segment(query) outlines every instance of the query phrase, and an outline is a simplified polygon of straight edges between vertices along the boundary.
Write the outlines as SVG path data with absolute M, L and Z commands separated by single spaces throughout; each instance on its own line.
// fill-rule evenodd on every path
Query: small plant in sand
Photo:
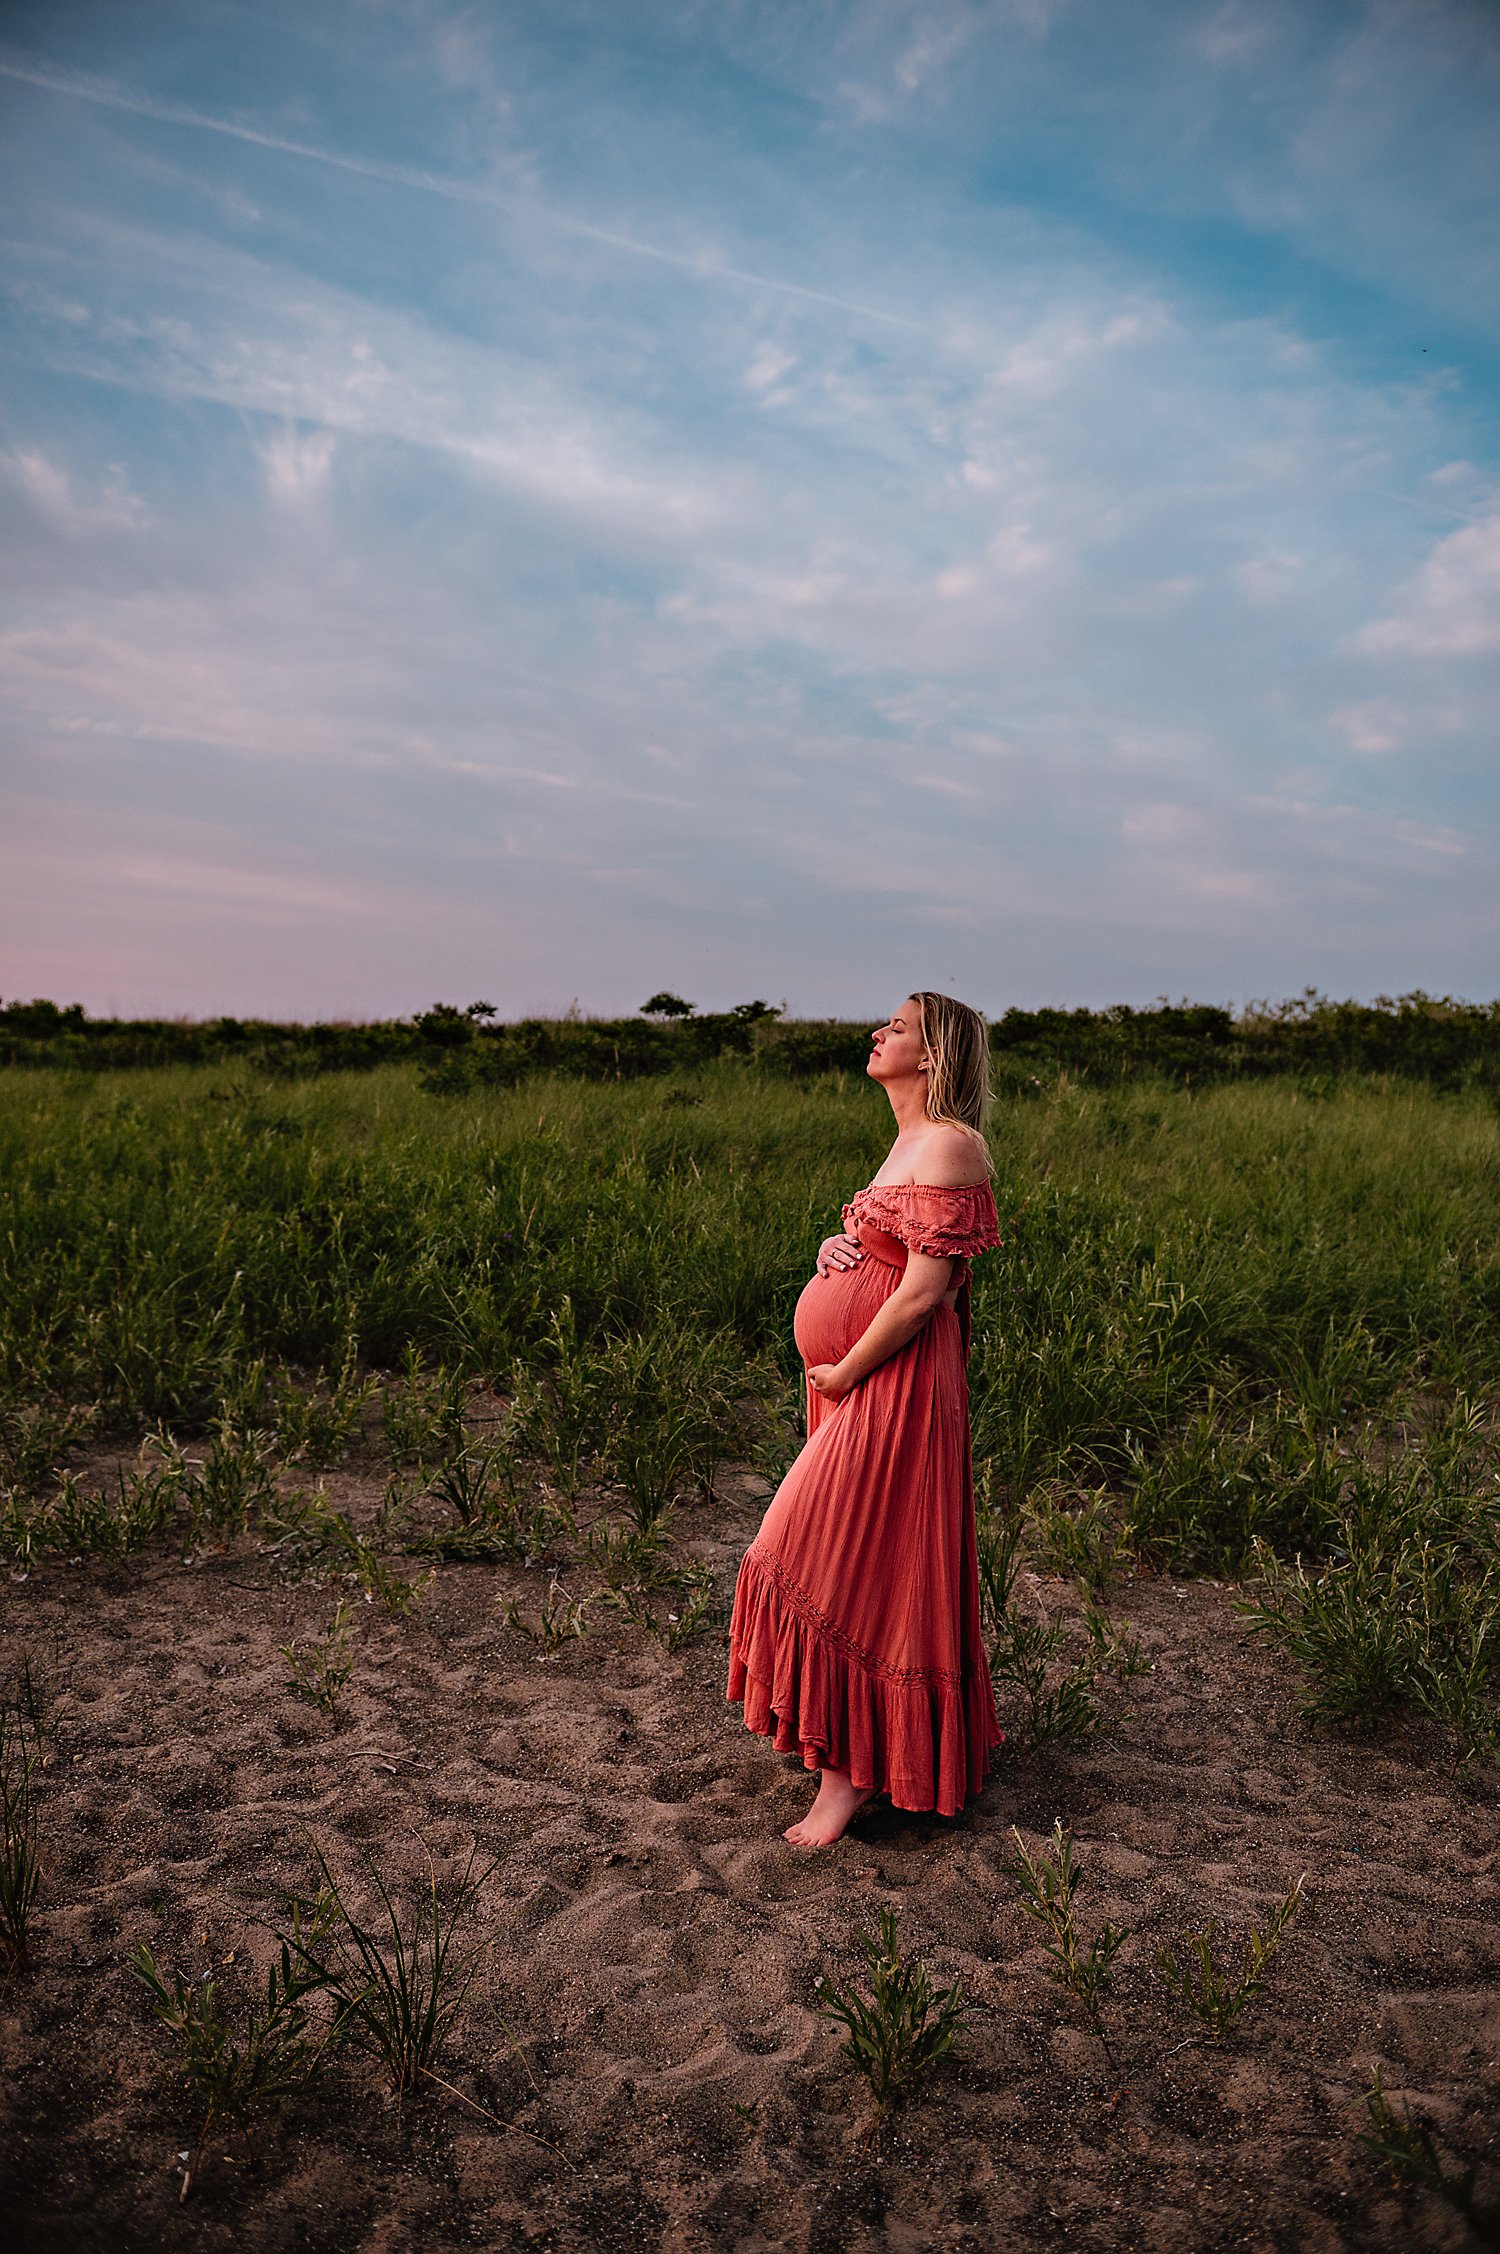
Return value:
M 585 1551 L 611 1591 L 620 1592 L 674 1586 L 680 1571 L 673 1562 L 666 1529 L 660 1525 L 644 1531 L 629 1523 L 600 1518 L 589 1528 L 585 1538 Z
M 226 2012 L 217 1980 L 186 1981 L 178 1971 L 168 1977 L 145 1942 L 138 1944 L 130 1969 L 149 1996 L 155 2016 L 176 2040 L 178 2069 L 204 2110 L 196 2138 L 184 2166 L 180 2200 L 188 2199 L 210 2129 L 246 2136 L 317 2079 L 341 2030 L 339 2016 L 319 2025 L 309 2009 L 313 1998 L 333 1985 L 319 1955 L 337 1914 L 332 1900 L 322 1896 L 312 1906 L 295 1906 L 291 1933 L 276 1935 L 277 1951 L 267 1975 L 263 1999 L 251 2004 L 237 2027 Z
M 430 1371 L 420 1348 L 409 1344 L 404 1351 L 399 1384 L 383 1394 L 381 1410 L 383 1434 L 393 1469 L 412 1468 L 421 1473 L 445 1464 L 464 1450 L 465 1416 L 472 1387 L 468 1374 L 441 1364 Z
M 1104 1594 L 1130 1557 L 1128 1537 L 1119 1525 L 1115 1506 L 1106 1488 L 1082 1498 L 1056 1499 L 1046 1493 L 1034 1494 L 1026 1505 L 1026 1516 L 1040 1561 L 1048 1569 L 1075 1579 L 1095 1598 Z
M 869 1964 L 869 1992 L 819 1979 L 819 2013 L 845 2028 L 844 2050 L 867 2082 L 874 2102 L 877 2128 L 892 2106 L 910 2098 L 941 2059 L 955 2051 L 964 2021 L 973 2010 L 957 1980 L 949 1988 L 935 1988 L 924 1964 L 901 1951 L 894 1911 L 883 1908 L 875 1936 L 863 1931 L 856 1936 Z
M 287 1688 L 321 1708 L 336 1728 L 342 1725 L 341 1699 L 352 1674 L 354 1662 L 348 1643 L 353 1616 L 346 1599 L 339 1599 L 323 1642 L 301 1646 L 294 1642 L 279 1649 L 289 1668 Z
M 53 1631 L 50 1650 L 44 1654 L 28 1646 L 21 1649 L 16 1662 L 11 1704 L 22 1727 L 30 1732 L 42 1766 L 46 1767 L 50 1758 L 49 1748 L 55 1751 L 60 1726 L 69 1711 L 70 1701 L 61 1684 L 62 1643 L 59 1632 Z
M 1086 1597 L 1082 1609 L 1082 1618 L 1097 1662 L 1108 1667 L 1122 1680 L 1152 1672 L 1153 1663 L 1145 1654 L 1139 1638 L 1130 1635 L 1128 1621 L 1113 1622 L 1091 1598 Z
M 1015 1602 L 992 1629 L 989 1662 L 992 1680 L 998 1689 L 1011 1692 L 1013 1701 L 1004 1718 L 1019 1751 L 1037 1751 L 1049 1745 L 1085 1742 L 1104 1733 L 1111 1725 L 1095 1693 L 1098 1660 L 1092 1648 L 1077 1662 L 1060 1658 L 1068 1629 L 1064 1618 L 1048 1616 L 1038 1599 L 1033 1612 L 1025 1612 Z
M 28 1956 L 31 1928 L 41 1891 L 37 1787 L 42 1765 L 37 1730 L 20 1705 L 9 1702 L 0 1707 L 0 1970 L 15 1970 Z
M 1474 2199 L 1476 2168 L 1451 2173 L 1444 2165 L 1429 2127 L 1413 2116 L 1409 2102 L 1403 2098 L 1398 2112 L 1384 2088 L 1382 2071 L 1378 2065 L 1363 2096 L 1370 2127 L 1356 2140 L 1386 2167 L 1397 2188 L 1431 2190 L 1464 2217 L 1482 2242 L 1500 2246 L 1500 2214 L 1479 2212 Z
M 511 1403 L 507 1437 L 521 1454 L 543 1463 L 565 1497 L 575 1495 L 586 1460 L 599 1459 L 624 1491 L 631 1519 L 642 1532 L 665 1524 L 682 1493 L 692 1485 L 706 1491 L 739 1420 L 737 1399 L 745 1389 L 743 1345 L 722 1332 L 636 1330 L 590 1343 L 582 1334 L 574 1302 L 566 1295 L 553 1311 L 536 1368 L 516 1365 L 510 1383 Z
M 415 1497 L 398 1471 L 388 1474 L 372 1526 L 372 1537 L 377 1548 L 383 1551 L 411 1547 L 408 1539 Z
M 498 1491 L 498 1474 L 505 1458 L 499 1448 L 465 1449 L 450 1456 L 429 1483 L 428 1492 L 451 1508 L 462 1526 L 468 1527 L 482 1522 L 491 1515 L 502 1498 Z
M 404 1617 L 425 1593 L 432 1582 L 433 1574 L 426 1570 L 410 1580 L 387 1565 L 375 1544 L 356 1536 L 346 1545 L 351 1568 L 368 1602 L 378 1602 L 392 1618 Z
M 98 1421 L 98 1409 L 94 1404 L 38 1401 L 9 1403 L 0 1409 L 0 1485 L 16 1489 L 20 1495 L 31 1494 L 59 1475 L 65 1459 L 85 1439 Z
M 649 1585 L 626 1585 L 606 1590 L 599 1601 L 619 1611 L 630 1623 L 655 1637 L 667 1653 L 676 1653 L 718 1617 L 713 1601 L 711 1577 L 698 1569 L 687 1569 L 656 1577 Z
M 54 1631 L 51 1653 L 45 1656 L 28 1646 L 19 1652 L 8 1696 L 0 1706 L 0 1970 L 14 1969 L 27 1959 L 32 1921 L 41 1895 L 42 1871 L 39 1852 L 38 1786 L 56 1748 L 58 1729 L 69 1703 L 59 1686 L 60 1640 Z
M 378 1540 L 359 1534 L 346 1513 L 336 1510 L 322 1492 L 282 1496 L 261 1515 L 259 1530 L 263 1544 L 290 1575 L 343 1572 L 358 1583 L 368 1601 L 379 1601 L 394 1618 L 404 1615 L 426 1590 L 433 1576 L 426 1572 L 409 1581 L 386 1564 Z M 381 1513 L 387 1526 L 390 1522 L 389 1495 Z
M 1330 1559 L 1310 1571 L 1299 1558 L 1288 1566 L 1260 1542 L 1255 1546 L 1265 1594 L 1236 1605 L 1253 1633 L 1268 1637 L 1294 1661 L 1303 1677 L 1305 1710 L 1346 1726 L 1364 1728 L 1405 1704 L 1452 1731 L 1463 1760 L 1493 1758 L 1500 1743 L 1493 1684 L 1500 1669 L 1500 1561 L 1491 1527 L 1448 1534 L 1419 1518 L 1422 1497 L 1386 1505 L 1386 1515 L 1349 1516 L 1329 1534 Z
M 690 1471 L 686 1419 L 664 1416 L 630 1429 L 617 1440 L 611 1452 L 611 1468 L 624 1490 L 630 1517 L 638 1532 L 648 1535 L 669 1526 Z
M 509 1600 L 504 1615 L 506 1623 L 538 1646 L 542 1654 L 550 1654 L 571 1640 L 582 1638 L 586 1632 L 587 1600 L 570 1598 L 558 1580 L 552 1579 L 532 1621 L 522 1614 L 516 1599 Z
M 688 1585 L 676 1611 L 667 1611 L 653 1630 L 668 1653 L 676 1653 L 700 1633 L 717 1624 L 723 1613 L 714 1605 L 711 1580 L 706 1574 L 697 1583 Z
M 343 1546 L 333 1524 L 335 1513 L 321 1489 L 310 1493 L 300 1489 L 275 1495 L 259 1513 L 257 1528 L 261 1548 L 274 1559 L 287 1578 L 297 1578 L 326 1569 Z
M 378 1380 L 373 1376 L 359 1377 L 357 1343 L 349 1337 L 334 1375 L 321 1378 L 309 1389 L 284 1376 L 274 1387 L 272 1396 L 276 1443 L 283 1459 L 320 1469 L 338 1462 L 360 1437 L 364 1409 L 377 1390 Z
M 1108 1922 L 1086 1945 L 1077 1925 L 1076 1900 L 1083 1874 L 1075 1855 L 1072 1838 L 1058 1819 L 1054 1824 L 1050 1853 L 1044 1849 L 1033 1856 L 1013 1825 L 1017 1853 L 1012 1867 L 1021 1887 L 1023 1908 L 1046 1932 L 1045 1952 L 1052 1960 L 1047 1975 L 1082 2004 L 1092 2030 L 1109 2056 L 1110 2048 L 1101 2017 L 1103 1995 L 1112 1975 L 1114 1960 L 1129 1932 Z
M 565 1497 L 575 1496 L 585 1458 L 595 1451 L 600 1433 L 607 1428 L 611 1406 L 610 1372 L 606 1360 L 581 1337 L 572 1299 L 566 1293 L 552 1312 L 541 1348 L 543 1366 L 536 1370 L 517 1363 L 510 1381 L 510 1409 L 507 1432 L 523 1454 L 545 1463 Z
M 1085 1741 L 1109 1726 L 1093 1689 L 1098 1664 L 1093 1651 L 1078 1663 L 1059 1660 L 1067 1624 L 1048 1615 L 1037 1598 L 1033 1609 L 1023 1610 L 1018 1591 L 1024 1525 L 1016 1513 L 1002 1513 L 990 1504 L 989 1466 L 980 1481 L 976 1518 L 981 1605 L 988 1640 L 991 1677 L 997 1689 L 1013 1694 L 1005 1715 L 1007 1730 L 1019 1751 L 1034 1751 L 1050 1744 Z
M 403 1913 L 370 1857 L 364 1857 L 364 1873 L 380 1908 L 372 1924 L 363 1922 L 320 1851 L 314 1849 L 323 1888 L 305 1912 L 309 1935 L 301 1955 L 307 1971 L 335 1999 L 340 2034 L 380 2065 L 398 2102 L 415 2093 L 426 2080 L 448 2088 L 434 2069 L 475 1977 L 482 1951 L 459 1952 L 454 1937 L 496 1864 L 480 1865 L 476 1847 L 450 1890 L 446 1908 L 430 1863 L 426 1887 L 410 1911 Z
M 181 1489 L 171 1470 L 142 1463 L 129 1472 L 116 1471 L 114 1494 L 86 1489 L 76 1474 L 62 1473 L 55 1495 L 29 1508 L 13 1496 L 0 1516 L 0 1539 L 13 1562 L 25 1571 L 42 1556 L 122 1558 L 147 1548 L 176 1522 Z
M 806 1383 L 800 1374 L 791 1384 L 783 1383 L 772 1398 L 766 1400 L 752 1426 L 747 1458 L 754 1471 L 773 1489 L 779 1486 L 803 1445 L 803 1428 L 806 1411 Z
M 1277 1906 L 1264 1931 L 1252 1927 L 1238 1974 L 1214 1958 L 1214 1944 L 1217 1928 L 1212 1920 L 1204 1929 L 1185 1929 L 1177 1945 L 1158 1947 L 1155 1960 L 1161 1976 L 1216 2038 L 1225 2035 L 1264 1986 L 1265 1969 L 1281 1945 L 1304 1898 L 1305 1872 Z
M 409 1553 L 461 1563 L 511 1563 L 534 1566 L 544 1563 L 569 1531 L 571 1521 L 542 1498 L 528 1506 L 516 1501 L 496 1507 L 487 1518 L 464 1525 L 422 1530 L 412 1535 L 407 1545 Z
M 512 1470 L 506 1452 L 498 1449 L 465 1452 L 451 1460 L 432 1482 L 428 1492 L 455 1511 L 457 1526 L 423 1530 L 407 1544 L 414 1553 L 465 1561 L 494 1561 L 536 1565 L 576 1530 L 571 1515 L 544 1492 L 524 1501 L 497 1474 Z
M 276 1490 L 269 1463 L 270 1434 L 239 1426 L 227 1415 L 220 1417 L 209 1446 L 202 1458 L 192 1458 L 165 1434 L 156 1437 L 166 1476 L 174 1482 L 190 1516 L 190 1540 L 194 1548 L 221 1548 L 246 1530 L 254 1518 L 272 1504 Z
M 724 1332 L 680 1326 L 667 1335 L 633 1330 L 611 1341 L 604 1354 L 605 1396 L 609 1411 L 599 1452 L 625 1491 L 633 1521 L 644 1530 L 666 1519 L 688 1489 L 708 1495 L 718 1464 L 744 1436 L 747 1375 L 743 1344 Z
M 0 1557 L 9 1563 L 13 1579 L 24 1579 L 43 1553 L 43 1545 L 39 1542 L 36 1517 L 17 1491 L 0 1492 Z

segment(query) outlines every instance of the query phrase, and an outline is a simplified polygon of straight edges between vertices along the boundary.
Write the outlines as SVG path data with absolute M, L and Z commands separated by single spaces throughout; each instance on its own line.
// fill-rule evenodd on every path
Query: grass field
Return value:
M 194 1630 L 249 1637 L 244 1675 L 338 1740 L 370 1666 L 458 1695 L 427 1646 L 450 1612 L 453 1648 L 496 1631 L 475 1609 L 498 1591 L 507 1668 L 548 1664 L 558 1700 L 663 1687 L 662 1727 L 700 1732 L 693 1701 L 716 1701 L 724 1605 L 754 1504 L 798 1445 L 791 1311 L 815 1251 L 889 1139 L 884 1100 L 857 1077 L 792 1082 L 728 1061 L 636 1083 L 548 1079 L 437 1096 L 406 1065 L 285 1082 L 226 1067 L 0 1076 L 0 1541 L 7 1557 L 6 1838 L 0 1925 L 23 1994 L 61 1979 L 67 1867 L 82 1891 L 98 1855 L 64 1807 L 28 1682 L 106 1675 L 94 1631 L 120 1655 L 162 1652 L 146 1588 L 163 1571 Z M 1001 1106 L 992 1138 L 1004 1245 L 977 1268 L 972 1391 L 988 1614 L 1011 1767 L 1046 1804 L 1020 1814 L 1005 1771 L 984 1798 L 1034 1841 L 1014 1870 L 990 1849 L 987 1882 L 1019 1921 L 1003 1954 L 1018 1959 L 1056 1811 L 1084 1835 L 1123 1712 L 1193 1738 L 1165 1682 L 1179 1647 L 1175 1587 L 1197 1577 L 1225 1714 L 1277 1715 L 1314 1768 L 1399 1742 L 1406 1774 L 1474 1830 L 1467 1869 L 1493 1900 L 1496 1697 L 1500 1660 L 1500 1117 L 1490 1096 L 1363 1081 L 1101 1089 L 1060 1076 Z M 1457 2247 L 1484 2211 L 1463 2166 L 1488 2163 L 1473 2116 L 1489 2084 L 1455 2052 L 1428 2075 L 1452 2157 L 1381 2095 L 1330 2141 L 1385 2137 L 1321 2244 L 1400 2246 L 1414 2221 Z M 205 1910 L 197 1877 L 178 1901 L 160 1828 L 151 1841 L 152 1917 L 135 1894 L 106 1921 L 122 1945 L 182 1938 Z M 1084 2115 L 1158 2072 L 1117 2027 L 1113 2047 L 1053 2071 Z M 1091 2209 L 1068 2244 L 1134 2245 L 1163 2184 L 1144 2128 L 1123 2207 Z M 876 1838 L 912 1869 L 893 1883 L 942 1953 L 942 1855 L 906 1824 Z M 253 2196 L 233 2154 L 184 2215 L 229 2198 L 247 2244 L 293 2244 L 294 2211 Z M 447 2100 L 550 2144 L 567 2107 L 477 2081 Z M 1110 1965 L 1054 1931 L 1054 1977 L 1103 2041 Z M 281 2006 L 294 2068 L 340 1992 L 332 1974 Z M 25 2134 L 36 2214 L 45 2153 L 84 2125 L 40 2108 Z M 653 2215 L 619 2243 L 675 2245 L 674 2201 L 638 2180 Z M 268 2069 L 258 2118 L 321 2102 Z M 697 2217 L 704 2243 L 780 2243 L 767 2229 Z M 1209 2045 L 1261 2055 L 1223 1999 Z M 1360 2018 L 1354 1981 L 1342 2053 L 1387 2056 Z M 283 1716 L 269 1770 L 322 1744 Z M 1042 2165 L 1029 2178 L 1038 2245 L 1058 2195 Z M 1267 1917 L 1296 1876 L 1287 1849 L 1256 1897 Z M 1178 1934 L 1172 1979 L 1193 2010 L 1192 1952 Z M 141 2007 L 121 2019 L 147 2071 L 152 2043 Z M 550 2244 L 594 2231 L 565 2199 Z M 322 1786 L 335 1860 L 378 1836 L 340 1833 Z M 1292 2244 L 1287 2237 L 1186 2236 L 1180 2244 Z M 442 1899 L 468 1910 L 460 1858 Z M 229 1591 L 264 1589 L 253 1623 Z M 139 2107 L 170 2107 L 160 2072 Z

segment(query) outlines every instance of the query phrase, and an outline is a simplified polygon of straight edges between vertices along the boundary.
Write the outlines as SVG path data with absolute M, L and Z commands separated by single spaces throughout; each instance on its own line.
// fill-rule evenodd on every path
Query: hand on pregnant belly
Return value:
M 853 1384 L 838 1378 L 838 1365 L 830 1363 L 821 1363 L 809 1367 L 807 1371 L 808 1384 L 822 1397 L 832 1401 L 839 1400 L 853 1389 Z
M 864 1250 L 856 1238 L 844 1232 L 822 1241 L 815 1263 L 816 1275 L 826 1277 L 830 1272 L 850 1269 L 865 1257 Z

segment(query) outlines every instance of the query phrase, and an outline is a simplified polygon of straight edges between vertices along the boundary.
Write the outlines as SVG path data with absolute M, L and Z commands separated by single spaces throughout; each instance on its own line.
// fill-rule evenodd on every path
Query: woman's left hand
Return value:
M 845 1379 L 841 1373 L 841 1365 L 823 1364 L 810 1367 L 807 1373 L 808 1384 L 823 1398 L 837 1401 L 853 1390 L 853 1381 Z

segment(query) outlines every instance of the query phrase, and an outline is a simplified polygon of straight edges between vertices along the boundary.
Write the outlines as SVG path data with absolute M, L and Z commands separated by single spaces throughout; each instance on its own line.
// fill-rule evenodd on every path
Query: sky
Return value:
M 631 1011 L 663 986 L 707 1009 L 761 996 L 803 1015 L 881 1015 L 919 986 L 1003 1008 L 1335 993 L 1500 994 L 1500 9 L 1483 0 L 449 0 L 9 0 L 0 22 L 0 988 L 114 1013 L 368 1018 L 484 998 L 502 1013 Z

